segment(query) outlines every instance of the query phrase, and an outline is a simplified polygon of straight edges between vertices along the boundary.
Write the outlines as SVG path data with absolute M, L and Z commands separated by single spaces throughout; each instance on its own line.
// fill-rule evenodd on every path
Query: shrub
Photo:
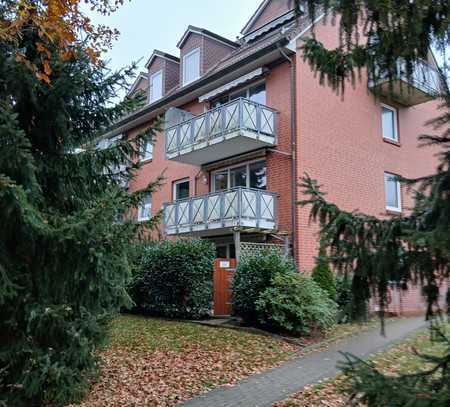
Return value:
M 273 286 L 266 289 L 261 295 L 256 304 L 257 310 L 259 314 L 259 322 L 270 329 L 278 331 L 286 331 L 293 334 L 307 334 L 313 329 L 325 329 L 334 325 L 336 321 L 337 304 L 330 299 L 327 292 L 319 287 L 318 285 L 312 278 L 304 276 L 298 273 L 286 273 L 284 274 L 277 274 L 273 279 Z
M 317 260 L 316 266 L 314 268 L 312 273 L 312 277 L 317 284 L 324 290 L 328 293 L 330 299 L 335 300 L 336 298 L 336 282 L 335 277 L 332 271 L 329 266 L 326 256 L 325 250 L 321 248 L 319 252 L 319 256 Z
M 368 309 L 367 303 L 359 301 L 359 303 L 355 300 L 352 289 L 352 279 L 348 276 L 345 276 L 336 278 L 336 302 L 338 306 L 338 323 L 348 323 L 359 320 L 367 319 Z
M 205 240 L 179 240 L 150 244 L 144 247 L 140 256 L 140 266 L 135 270 L 134 282 L 129 291 L 139 311 L 152 315 L 174 318 L 189 318 L 194 319 L 203 317 L 209 314 L 211 310 L 213 287 L 213 263 L 215 256 L 214 244 Z
M 233 312 L 237 315 L 243 318 L 246 323 L 253 324 L 258 323 L 258 316 L 256 308 L 256 302 L 264 290 L 271 286 L 273 278 L 276 274 L 285 274 L 289 272 L 295 272 L 295 267 L 292 262 L 281 257 L 279 255 L 268 252 L 262 252 L 256 255 L 242 258 L 238 265 L 236 273 L 233 279 L 232 289 L 233 291 Z

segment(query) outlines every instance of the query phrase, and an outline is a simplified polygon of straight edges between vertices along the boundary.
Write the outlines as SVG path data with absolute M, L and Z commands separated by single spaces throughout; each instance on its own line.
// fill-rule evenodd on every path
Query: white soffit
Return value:
M 199 97 L 199 102 L 202 102 L 210 100 L 215 97 L 244 83 L 263 75 L 263 68 L 261 67 L 257 69 L 230 82 L 213 90 L 213 91 L 207 93 Z

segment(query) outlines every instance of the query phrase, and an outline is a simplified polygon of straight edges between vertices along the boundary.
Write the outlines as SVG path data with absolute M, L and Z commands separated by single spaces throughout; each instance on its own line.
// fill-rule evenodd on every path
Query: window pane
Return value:
M 216 246 L 216 252 L 217 258 L 227 258 L 227 247 L 226 245 Z
M 263 83 L 258 85 L 251 88 L 250 87 L 249 93 L 249 99 L 257 103 L 265 105 L 266 103 L 266 90 L 265 83 Z
M 221 106 L 229 102 L 229 98 L 230 97 L 226 96 L 215 100 L 216 101 L 213 101 L 211 105 L 211 109 Z
M 151 215 L 151 208 L 152 204 L 151 195 L 147 194 L 142 200 L 141 204 L 139 208 L 139 218 L 142 219 L 149 219 Z
M 235 259 L 236 257 L 235 246 L 234 244 L 230 244 L 229 246 L 230 250 L 230 257 L 231 259 Z
M 215 191 L 219 191 L 224 190 L 228 188 L 228 173 L 227 171 L 223 171 L 214 174 L 214 189 Z
M 161 98 L 162 96 L 162 73 L 161 71 L 151 76 L 150 93 L 150 101 L 152 102 L 157 100 Z
M 153 146 L 151 142 L 149 141 L 147 141 L 143 147 L 141 149 L 141 160 L 147 160 L 152 159 Z
M 263 161 L 252 164 L 250 164 L 250 187 L 253 188 L 261 189 L 265 190 L 267 185 L 267 178 L 266 174 L 267 170 L 266 167 L 266 163 Z
M 175 195 L 174 199 L 177 200 L 189 198 L 189 181 L 186 181 L 182 182 L 175 184 Z
M 243 167 L 234 168 L 230 170 L 230 174 L 231 188 L 241 186 L 246 187 L 247 185 L 247 167 L 245 166 L 241 166 Z
M 398 185 L 398 181 L 396 177 L 394 175 L 390 174 L 385 174 L 385 184 L 386 206 L 388 207 L 395 208 L 399 208 Z
M 198 78 L 199 78 L 200 74 L 200 51 L 201 50 L 197 49 L 184 57 L 183 64 L 183 69 L 184 73 L 183 78 L 183 83 L 185 84 L 193 81 Z
M 247 98 L 247 89 L 244 89 L 244 90 L 234 93 L 230 96 L 230 101 L 233 100 L 235 100 L 239 98 Z
M 397 141 L 396 130 L 395 115 L 394 111 L 385 107 L 382 107 L 382 125 L 383 137 L 389 139 Z

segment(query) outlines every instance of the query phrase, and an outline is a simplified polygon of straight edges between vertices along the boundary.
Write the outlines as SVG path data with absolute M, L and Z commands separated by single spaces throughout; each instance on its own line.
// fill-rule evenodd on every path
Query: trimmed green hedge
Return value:
M 152 315 L 173 318 L 181 318 L 198 319 L 210 314 L 212 308 L 213 290 L 213 262 L 215 258 L 215 246 L 207 240 L 189 240 L 167 241 L 149 244 L 143 247 L 139 255 L 133 284 L 130 288 L 129 293 L 136 305 L 136 311 Z
M 267 252 L 263 252 L 256 255 L 242 258 L 237 268 L 232 284 L 233 296 L 232 301 L 234 313 L 242 318 L 248 324 L 257 324 L 259 319 L 259 315 L 256 307 L 256 303 L 263 291 L 272 285 L 272 280 L 276 274 L 285 274 L 289 272 L 295 272 L 295 265 L 290 261 L 284 259 L 277 254 Z

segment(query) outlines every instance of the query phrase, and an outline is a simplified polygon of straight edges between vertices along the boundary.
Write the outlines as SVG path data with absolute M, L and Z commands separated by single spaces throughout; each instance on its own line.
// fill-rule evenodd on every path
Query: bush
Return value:
M 335 277 L 332 271 L 326 258 L 326 254 L 324 249 L 320 249 L 319 256 L 317 259 L 317 263 L 312 273 L 312 277 L 317 284 L 324 290 L 328 293 L 330 299 L 335 300 L 336 298 L 336 282 Z
M 293 263 L 275 254 L 268 252 L 263 252 L 256 255 L 243 258 L 238 265 L 236 273 L 233 279 L 232 289 L 233 291 L 233 312 L 237 315 L 243 318 L 246 323 L 251 324 L 258 323 L 258 314 L 256 308 L 256 302 L 264 290 L 271 286 L 273 278 L 276 274 L 285 274 L 289 272 L 295 272 L 295 267 Z
M 211 312 L 213 289 L 213 262 L 215 258 L 215 248 L 211 242 L 204 240 L 178 240 L 146 245 L 141 251 L 139 264 L 134 273 L 134 282 L 129 291 L 130 295 L 136 304 L 138 311 L 152 315 L 173 318 L 184 318 L 197 319 L 207 315 Z
M 256 306 L 259 316 L 259 322 L 270 329 L 278 331 L 286 331 L 293 334 L 307 334 L 313 329 L 324 329 L 332 327 L 336 321 L 337 304 L 330 299 L 327 292 L 319 287 L 318 285 L 312 278 L 304 276 L 298 273 L 286 273 L 284 274 L 277 274 L 273 279 L 273 286 L 266 289 L 257 301 Z
M 348 323 L 367 319 L 368 309 L 367 303 L 359 301 L 359 306 L 354 297 L 352 289 L 352 279 L 348 276 L 345 276 L 336 278 L 336 302 L 338 306 L 338 323 Z

